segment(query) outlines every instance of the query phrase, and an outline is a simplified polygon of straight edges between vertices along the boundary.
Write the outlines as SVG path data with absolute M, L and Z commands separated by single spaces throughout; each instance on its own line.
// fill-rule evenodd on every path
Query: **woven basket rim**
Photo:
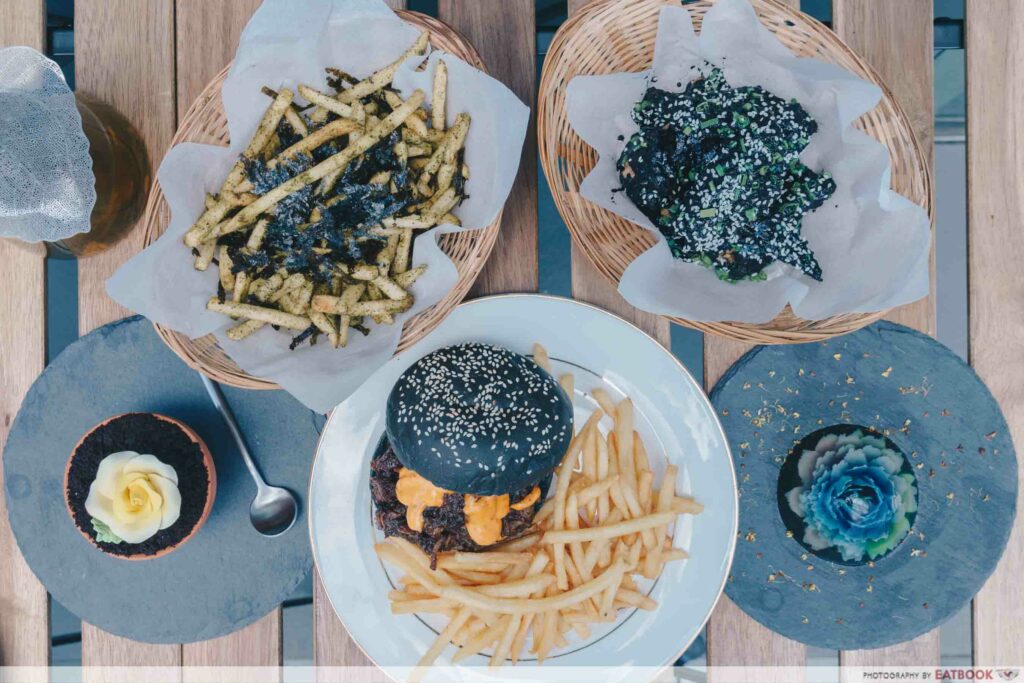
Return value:
M 439 242 L 459 272 L 459 279 L 453 288 L 437 303 L 405 321 L 396 355 L 429 334 L 467 295 L 471 286 L 480 273 L 495 245 L 503 213 L 503 206 L 490 224 L 477 230 L 461 232 L 440 236 Z M 245 373 L 222 349 L 211 334 L 192 340 L 186 335 L 154 322 L 154 327 L 161 340 L 191 368 L 220 383 L 245 389 L 270 390 L 281 388 L 275 382 Z M 227 123 L 220 97 L 221 89 L 233 62 L 229 62 L 206 85 L 190 106 L 180 121 L 168 149 L 203 134 L 203 127 L 216 112 L 219 106 L 223 119 L 223 136 L 227 137 Z M 448 51 L 481 71 L 487 71 L 479 52 L 460 32 L 441 20 L 411 10 L 397 10 L 396 15 L 430 34 L 432 47 Z M 144 249 L 160 237 L 169 225 L 169 207 L 156 177 L 154 176 L 144 211 Z M 458 260 L 443 247 L 449 243 L 458 245 Z
M 562 24 L 551 42 L 542 71 L 538 99 L 538 136 L 542 166 L 560 214 L 571 234 L 574 245 L 581 250 L 605 280 L 617 289 L 619 282 L 615 267 L 599 258 L 599 248 L 591 248 L 586 239 L 586 228 L 577 223 L 571 209 L 573 204 L 585 203 L 609 222 L 622 221 L 649 235 L 647 230 L 583 199 L 575 186 L 569 190 L 560 165 L 570 163 L 559 153 L 577 141 L 596 157 L 596 152 L 567 124 L 564 91 L 572 77 L 594 72 L 574 69 L 584 56 L 578 51 L 572 54 L 569 50 L 586 36 L 593 36 L 595 27 L 604 25 L 603 14 L 616 12 L 620 15 L 679 3 L 669 0 L 595 0 L 587 4 Z M 815 19 L 776 0 L 750 0 L 763 24 L 767 11 L 784 17 L 791 32 L 801 28 L 815 32 L 826 52 L 813 54 L 817 58 L 838 63 L 847 70 L 879 87 L 883 98 L 865 117 L 889 107 L 893 123 L 914 162 L 910 171 L 921 188 L 920 196 L 910 199 L 923 207 L 929 217 L 932 240 L 934 244 L 935 216 L 933 177 L 921 143 L 907 114 L 877 71 L 830 29 Z M 845 313 L 814 321 L 797 318 L 788 304 L 770 323 L 761 324 L 727 321 L 704 322 L 662 315 L 671 322 L 707 333 L 745 342 L 768 344 L 812 342 L 851 332 L 886 316 L 892 309 L 861 313 Z M 653 53 L 653 37 L 649 44 L 644 43 L 645 67 L 616 71 L 635 73 L 649 70 Z M 693 0 L 684 8 L 699 11 L 700 20 L 715 0 Z M 887 149 L 891 161 L 896 156 L 885 140 L 879 140 Z M 856 68 L 840 63 L 843 58 Z M 559 134 L 568 131 L 568 138 Z M 780 32 L 768 27 L 778 36 Z

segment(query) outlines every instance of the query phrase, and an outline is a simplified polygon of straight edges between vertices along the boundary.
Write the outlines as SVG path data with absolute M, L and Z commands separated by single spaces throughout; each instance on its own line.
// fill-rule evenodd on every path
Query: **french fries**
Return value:
M 365 319 L 388 325 L 414 305 L 413 285 L 426 269 L 413 263 L 415 233 L 448 222 L 459 226 L 456 210 L 466 196 L 464 149 L 471 118 L 458 112 L 448 127 L 448 70 L 443 61 L 435 62 L 430 107 L 425 92 L 399 93 L 392 84 L 400 65 L 427 51 L 428 34 L 423 32 L 398 59 L 362 80 L 328 67 L 328 88 L 296 83 L 295 89 L 260 89 L 271 100 L 253 135 L 217 193 L 205 196 L 203 212 L 183 237 L 184 244 L 193 250 L 195 269 L 202 271 L 216 264 L 218 291 L 207 307 L 237 320 L 227 335 L 239 341 L 268 326 L 294 333 L 291 348 L 326 337 L 334 348 L 347 346 L 351 328 L 368 335 Z
M 460 647 L 451 658 L 454 664 L 480 654 L 488 657 L 492 667 L 519 660 L 528 649 L 542 663 L 557 648 L 567 647 L 570 631 L 585 641 L 594 625 L 616 621 L 619 609 L 656 610 L 657 604 L 635 578 L 657 579 L 666 563 L 687 558 L 686 552 L 672 545 L 672 528 L 680 514 L 699 514 L 703 508 L 695 499 L 676 495 L 678 466 L 668 465 L 660 482 L 656 480 L 643 440 L 637 431 L 633 404 L 627 399 L 616 404 L 608 393 L 599 389 L 591 395 L 599 407 L 574 436 L 557 471 L 552 494 L 533 518 L 537 531 L 480 553 L 459 552 L 438 554 L 434 571 L 427 556 L 417 546 L 393 536 L 375 547 L 382 560 L 406 572 L 399 582 L 405 587 L 389 594 L 394 614 L 431 613 L 447 615 L 450 622 L 416 666 L 420 674 L 439 657 L 450 643 Z M 551 367 L 546 350 L 535 344 L 532 355 L 539 366 Z M 571 397 L 575 382 L 570 374 L 559 379 Z M 599 426 L 605 416 L 613 421 L 606 437 Z M 314 299 L 314 309 L 336 302 Z M 381 299 L 378 303 L 395 303 L 395 299 Z

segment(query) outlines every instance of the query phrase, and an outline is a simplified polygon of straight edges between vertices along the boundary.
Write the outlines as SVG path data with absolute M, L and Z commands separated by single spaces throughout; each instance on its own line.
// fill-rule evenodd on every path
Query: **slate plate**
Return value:
M 748 614 L 771 630 L 809 645 L 838 649 L 876 648 L 908 640 L 937 627 L 971 599 L 994 569 L 1005 548 L 1016 512 L 1017 480 L 1016 457 L 1006 422 L 995 400 L 976 374 L 954 353 L 930 337 L 899 325 L 882 321 L 857 332 L 819 344 L 760 347 L 745 355 L 724 375 L 710 396 L 730 441 L 740 489 L 739 539 L 726 594 Z M 908 538 L 890 554 L 870 564 L 837 565 L 810 552 L 789 535 L 779 510 L 778 483 L 780 468 L 796 442 L 811 432 L 837 424 L 857 424 L 883 433 L 906 454 L 917 476 L 919 510 Z
M 309 572 L 312 562 L 305 518 L 305 493 L 322 419 L 282 391 L 245 391 L 223 388 L 266 480 L 291 489 L 299 498 L 302 512 L 293 529 L 272 540 L 259 535 L 250 524 L 247 510 L 256 490 L 224 424 L 208 398 L 198 375 L 189 369 L 159 340 L 148 321 L 133 316 L 100 328 L 71 344 L 38 378 L 26 396 L 4 449 L 5 493 L 11 527 L 28 564 L 55 599 L 85 621 L 120 636 L 152 643 L 192 642 L 224 635 L 254 622 L 284 601 Z M 108 556 L 90 544 L 74 526 L 64 502 L 63 478 L 66 461 L 80 436 L 104 418 L 130 411 L 158 412 L 183 420 L 206 441 L 214 458 L 218 481 L 215 503 L 208 521 L 190 541 L 164 557 L 142 561 L 127 561 Z

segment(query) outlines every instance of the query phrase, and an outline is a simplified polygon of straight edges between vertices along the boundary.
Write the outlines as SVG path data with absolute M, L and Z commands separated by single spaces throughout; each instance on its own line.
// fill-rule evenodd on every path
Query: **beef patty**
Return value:
M 442 506 L 425 508 L 423 515 L 424 520 L 422 533 L 413 530 L 407 525 L 406 508 L 397 498 L 396 488 L 402 466 L 390 444 L 386 444 L 371 460 L 370 488 L 375 510 L 374 519 L 377 526 L 388 536 L 398 536 L 419 546 L 431 557 L 431 566 L 435 568 L 437 553 L 447 551 L 466 551 L 477 552 L 487 549 L 472 540 L 466 527 L 463 509 L 464 505 L 464 494 L 450 493 L 444 495 Z M 502 540 L 509 540 L 524 535 L 530 528 L 534 517 L 542 501 L 538 500 L 537 504 L 523 510 L 511 509 L 502 522 Z M 534 487 L 530 486 L 510 494 L 510 504 L 514 504 L 527 496 Z

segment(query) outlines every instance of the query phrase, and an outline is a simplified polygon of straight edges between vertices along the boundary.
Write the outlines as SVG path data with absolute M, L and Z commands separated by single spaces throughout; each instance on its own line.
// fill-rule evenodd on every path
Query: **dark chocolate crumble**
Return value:
M 76 526 L 104 551 L 118 556 L 151 555 L 181 542 L 196 526 L 206 505 L 209 479 L 200 447 L 175 425 L 146 413 L 129 413 L 101 426 L 86 437 L 72 455 L 68 476 L 66 495 Z M 179 520 L 140 544 L 98 542 L 85 503 L 101 462 L 108 455 L 123 451 L 130 451 L 153 455 L 176 471 L 182 500 Z

